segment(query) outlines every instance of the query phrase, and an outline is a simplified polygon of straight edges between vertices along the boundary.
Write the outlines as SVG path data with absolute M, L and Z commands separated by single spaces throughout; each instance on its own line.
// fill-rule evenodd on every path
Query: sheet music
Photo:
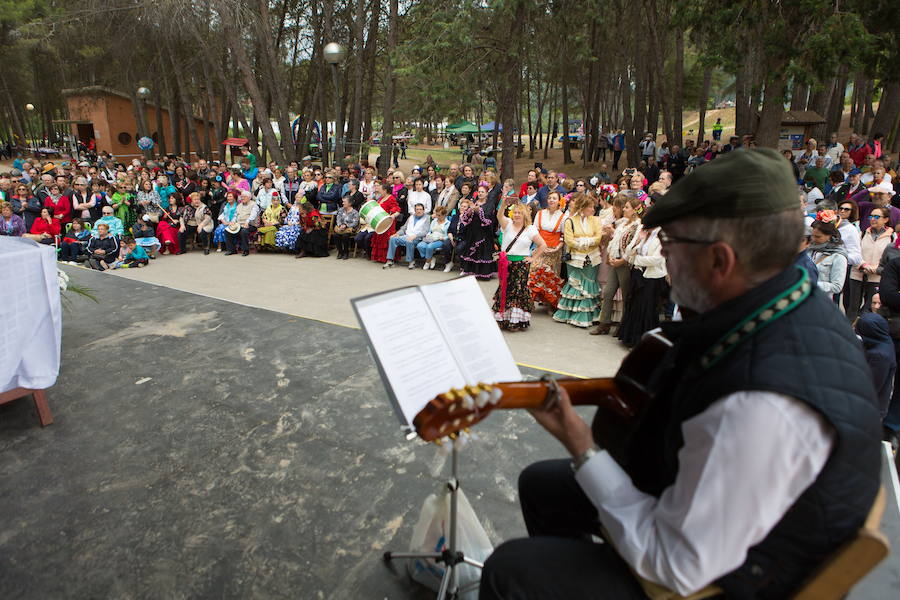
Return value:
M 412 419 L 428 402 L 439 394 L 465 385 L 465 379 L 421 291 L 417 288 L 406 288 L 353 301 L 358 316 L 367 334 L 392 398 L 408 425 L 412 428 Z
M 437 320 L 443 334 L 464 374 L 467 384 L 490 383 L 505 381 L 521 381 L 521 375 L 511 353 L 474 277 L 468 276 L 444 282 L 421 286 L 422 292 Z

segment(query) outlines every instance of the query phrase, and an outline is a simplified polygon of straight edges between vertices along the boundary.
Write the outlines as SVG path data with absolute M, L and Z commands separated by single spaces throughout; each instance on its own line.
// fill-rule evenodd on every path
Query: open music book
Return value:
M 474 277 L 469 276 L 429 285 L 406 287 L 353 299 L 352 304 L 365 334 L 387 392 L 404 427 L 413 430 L 413 418 L 434 397 L 453 388 L 480 383 L 521 380 L 521 375 L 480 288 Z

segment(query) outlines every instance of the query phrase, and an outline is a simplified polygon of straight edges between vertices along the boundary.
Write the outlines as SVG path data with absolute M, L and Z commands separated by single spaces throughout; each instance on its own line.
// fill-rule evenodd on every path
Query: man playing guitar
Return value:
M 763 149 L 726 154 L 679 181 L 644 217 L 644 227 L 662 226 L 660 235 L 672 287 L 671 296 L 685 315 L 684 321 L 663 324 L 662 332 L 673 344 L 660 361 L 644 365 L 653 400 L 615 448 L 603 434 L 604 414 L 598 410 L 593 429 L 574 411 L 568 395 L 560 389 L 557 401 L 531 414 L 566 447 L 573 459 L 541 461 L 526 468 L 519 479 L 520 499 L 529 537 L 501 544 L 486 563 L 481 582 L 480 598 L 648 598 L 642 579 L 687 596 L 714 584 L 719 598 L 786 598 L 804 582 L 824 560 L 861 527 L 879 488 L 879 416 L 869 371 L 859 342 L 833 302 L 810 285 L 806 272 L 792 266 L 804 226 L 790 167 L 775 151 Z M 592 536 L 604 536 L 606 543 L 592 542 Z

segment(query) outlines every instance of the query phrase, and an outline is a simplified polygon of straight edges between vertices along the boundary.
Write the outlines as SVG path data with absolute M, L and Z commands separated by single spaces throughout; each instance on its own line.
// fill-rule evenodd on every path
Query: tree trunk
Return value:
M 372 88 L 374 79 L 377 39 L 379 29 L 381 5 L 381 0 L 372 0 L 371 15 L 365 48 L 366 60 L 365 72 L 371 74 L 363 80 L 363 123 L 362 142 L 368 146 L 372 133 Z
M 3 87 L 5 97 L 7 101 L 12 121 L 12 125 L 15 135 L 19 138 L 19 142 L 24 146 L 28 146 L 29 144 L 23 124 L 23 119 L 20 118 L 20 114 L 9 90 L 8 84 L 4 78 L 0 78 L 0 83 Z
M 626 139 L 630 137 L 632 141 L 628 149 L 636 157 L 640 157 L 638 145 L 645 135 L 644 125 L 645 127 L 647 108 L 647 72 L 651 69 L 644 53 L 637 49 L 634 53 L 635 64 L 634 69 L 635 77 L 633 111 L 631 125 L 628 129 L 629 134 Z
M 856 132 L 863 134 L 863 129 L 865 112 L 863 107 L 864 99 L 864 90 L 866 83 L 866 76 L 859 72 L 856 77 L 854 83 L 854 90 L 851 105 L 851 116 L 850 120 L 852 129 Z
M 398 35 L 398 0 L 388 0 L 389 4 L 388 33 L 386 49 L 387 54 L 386 81 L 384 97 L 383 128 L 381 140 L 381 153 L 382 157 L 380 175 L 386 178 L 388 167 L 391 161 L 393 125 L 393 117 L 396 87 L 396 75 L 394 69 L 394 63 L 393 54 L 396 48 Z
M 525 83 L 526 100 L 525 101 L 527 117 L 527 124 L 529 140 L 529 159 L 534 159 L 534 151 L 535 147 L 532 126 L 531 98 L 530 96 L 531 82 L 530 78 L 526 78 Z
M 673 95 L 673 104 L 672 109 L 673 123 L 672 128 L 676 143 L 681 145 L 683 141 L 682 137 L 683 123 L 683 91 L 684 69 L 684 34 L 682 28 L 677 27 L 675 34 L 675 79 Z
M 353 66 L 352 93 L 353 101 L 347 131 L 345 146 L 346 150 L 359 158 L 361 146 L 360 132 L 361 130 L 360 123 L 362 112 L 363 75 L 364 49 L 364 37 L 366 13 L 366 0 L 357 0 L 355 14 L 352 20 L 355 43 L 355 50 Z
M 562 144 L 563 156 L 563 164 L 573 164 L 571 156 L 571 150 L 569 137 L 568 133 L 569 129 L 569 116 L 568 87 L 564 77 L 561 86 L 562 126 L 562 132 L 563 140 Z
M 557 89 L 548 82 L 548 92 L 549 100 L 548 105 L 547 126 L 546 137 L 543 143 L 543 158 L 547 160 L 550 147 L 552 135 Z
M 790 110 L 795 111 L 799 111 L 806 110 L 809 94 L 809 86 L 803 83 L 798 82 L 795 80 L 794 82 L 791 99 Z
M 836 132 L 840 129 L 844 108 L 844 103 L 848 79 L 848 66 L 842 65 L 839 69 L 834 88 L 828 104 L 827 114 L 824 115 L 827 121 L 826 127 L 827 133 Z
M 167 154 L 167 149 L 162 108 L 162 94 L 160 90 L 160 84 L 158 80 L 154 86 L 155 117 L 158 142 L 158 154 L 164 156 Z
M 697 146 L 701 145 L 705 136 L 705 121 L 711 84 L 712 71 L 712 67 L 707 67 L 704 72 L 702 90 L 700 99 L 698 131 L 697 138 Z
M 868 79 L 864 91 L 863 122 L 862 131 L 866 136 L 871 135 L 870 124 L 874 119 L 873 105 L 874 89 L 874 82 L 872 79 Z
M 737 69 L 735 85 L 735 127 L 734 134 L 739 137 L 750 132 L 752 128 L 751 119 L 751 114 L 749 106 L 749 90 L 750 68 L 749 61 L 744 61 Z
M 887 137 L 886 146 L 891 148 L 891 144 L 894 140 L 890 137 L 900 114 L 900 81 L 886 81 L 884 85 L 877 113 L 874 116 L 871 126 L 871 131 L 873 134 L 882 133 Z
M 811 91 L 805 110 L 809 110 L 814 111 L 823 116 L 827 121 L 828 109 L 828 103 L 833 91 L 835 80 L 831 79 L 824 87 Z M 815 126 L 812 131 L 812 137 L 818 140 L 828 141 L 827 122 L 819 125 Z
M 765 85 L 763 104 L 755 136 L 758 145 L 774 148 L 778 147 L 779 137 L 784 110 L 783 105 L 784 99 L 785 81 L 781 78 L 770 78 Z

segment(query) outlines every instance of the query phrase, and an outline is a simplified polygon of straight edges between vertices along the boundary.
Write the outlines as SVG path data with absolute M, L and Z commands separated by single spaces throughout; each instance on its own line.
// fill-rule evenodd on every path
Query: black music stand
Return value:
M 463 552 L 457 548 L 457 534 L 458 520 L 457 516 L 458 502 L 457 494 L 460 486 L 458 478 L 458 451 L 455 443 L 451 442 L 453 444 L 451 452 L 451 470 L 450 477 L 445 484 L 450 493 L 450 526 L 448 547 L 439 553 L 394 552 L 386 551 L 383 555 L 384 561 L 389 562 L 395 559 L 433 559 L 437 562 L 445 564 L 444 573 L 435 600 L 442 600 L 455 597 L 459 594 L 470 589 L 460 590 L 456 583 L 456 569 L 463 564 L 467 564 L 483 570 L 484 564 L 465 556 Z M 466 588 L 471 588 L 473 584 L 467 584 Z

